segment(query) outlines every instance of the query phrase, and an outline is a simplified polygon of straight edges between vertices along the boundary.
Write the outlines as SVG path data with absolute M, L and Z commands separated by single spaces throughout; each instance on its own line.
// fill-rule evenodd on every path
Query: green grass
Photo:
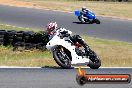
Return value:
M 123 42 L 119 41 L 109 40 L 102 39 L 89 37 L 85 36 L 84 38 L 94 51 L 97 52 L 97 53 L 100 57 L 102 62 L 102 66 L 115 67 L 131 67 L 132 65 L 132 43 Z
M 13 30 L 22 31 L 20 30 L 27 31 L 33 31 L 37 32 L 38 31 L 42 31 L 39 29 L 28 28 L 18 27 L 10 25 L 0 24 L 0 30 Z
M 102 66 L 111 67 L 132 67 L 132 43 L 123 42 L 119 41 L 111 40 L 101 39 L 97 38 L 89 37 L 85 35 L 83 35 L 83 37 L 85 40 L 94 51 L 98 54 L 101 59 L 102 63 Z M 34 50 L 36 49 L 29 51 L 21 51 L 23 52 L 17 51 L 12 51 L 13 47 L 9 46 L 8 47 L 0 46 L 0 66 L 42 66 L 40 67 L 47 66 L 57 66 L 57 65 L 54 60 L 53 61 L 52 55 L 48 50 L 43 52 L 39 50 Z M 0 25 L 0 29 L 17 30 L 27 30 L 27 28 L 23 28 L 10 26 L 2 25 L 1 27 Z M 35 30 L 33 29 L 28 29 L 31 30 Z
M 19 51 L 12 51 L 12 47 L 8 47 L 0 46 L 0 65 L 3 66 L 32 66 L 30 67 L 35 66 L 54 66 L 57 64 L 53 61 L 51 53 L 49 51 L 45 51 L 43 52 L 38 50 L 26 51 L 21 52 Z

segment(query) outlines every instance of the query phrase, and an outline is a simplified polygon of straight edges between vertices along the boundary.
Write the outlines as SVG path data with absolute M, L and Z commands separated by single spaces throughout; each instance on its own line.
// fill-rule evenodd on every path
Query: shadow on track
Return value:
M 71 23 L 82 24 L 93 24 L 91 23 L 87 23 L 77 22 L 73 22 Z
M 65 69 L 58 66 L 43 66 L 45 67 L 40 67 L 43 68 L 54 69 Z M 74 69 L 74 67 L 70 68 L 73 69 Z

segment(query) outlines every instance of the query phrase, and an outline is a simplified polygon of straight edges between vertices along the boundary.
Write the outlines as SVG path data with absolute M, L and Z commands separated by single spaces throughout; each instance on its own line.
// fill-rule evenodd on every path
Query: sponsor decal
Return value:
M 128 74 L 86 74 L 86 71 L 80 67 L 78 69 L 78 73 L 76 77 L 76 80 L 79 85 L 83 85 L 87 83 L 110 83 L 111 84 L 113 83 L 116 84 L 114 83 L 119 84 L 130 83 L 131 79 L 131 76 Z

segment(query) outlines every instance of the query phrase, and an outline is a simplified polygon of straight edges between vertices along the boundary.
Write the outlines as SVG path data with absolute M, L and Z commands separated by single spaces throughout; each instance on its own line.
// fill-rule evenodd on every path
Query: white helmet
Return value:
M 83 5 L 82 10 L 86 10 L 86 7 L 84 6 Z

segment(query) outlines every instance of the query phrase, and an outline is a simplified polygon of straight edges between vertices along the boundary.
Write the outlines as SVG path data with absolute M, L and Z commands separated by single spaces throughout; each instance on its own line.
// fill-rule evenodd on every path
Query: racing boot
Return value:
M 85 52 L 86 56 L 89 56 L 89 46 L 82 40 L 80 40 L 81 45 L 84 47 Z
M 88 56 L 89 51 L 89 47 L 88 44 L 86 44 L 82 38 L 78 35 L 76 35 L 74 36 L 76 41 L 84 47 L 85 49 L 86 56 Z

